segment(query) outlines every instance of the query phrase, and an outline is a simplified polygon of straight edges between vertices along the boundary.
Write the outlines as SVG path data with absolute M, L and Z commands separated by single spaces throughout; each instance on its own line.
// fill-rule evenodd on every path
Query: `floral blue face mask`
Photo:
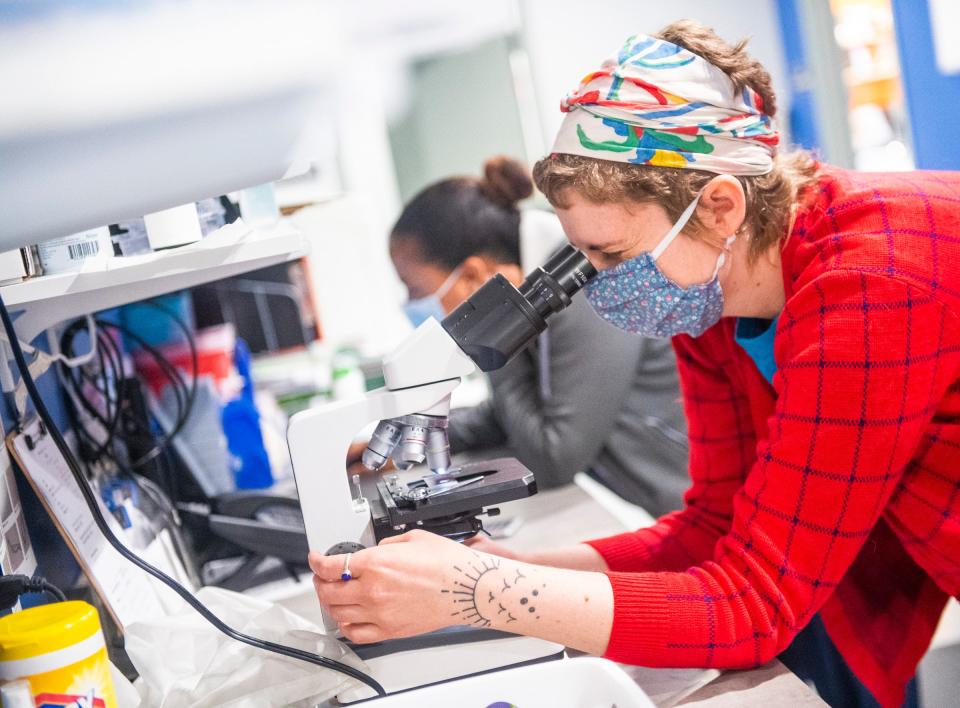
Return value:
M 601 271 L 585 287 L 585 295 L 597 313 L 620 329 L 652 338 L 669 338 L 682 333 L 697 337 L 720 319 L 723 308 L 723 296 L 718 277 L 718 273 L 725 259 L 725 252 L 719 256 L 713 275 L 708 282 L 683 288 L 665 276 L 655 262 L 680 232 L 691 216 L 700 198 L 699 193 L 653 251 L 643 253 L 614 267 Z M 728 248 L 736 238 L 734 234 L 725 241 Z

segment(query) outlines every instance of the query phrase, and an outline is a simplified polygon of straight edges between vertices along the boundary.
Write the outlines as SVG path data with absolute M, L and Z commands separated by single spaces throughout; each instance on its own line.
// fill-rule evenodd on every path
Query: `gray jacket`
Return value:
M 535 474 L 539 488 L 544 489 L 568 483 L 577 471 L 589 471 L 623 497 L 643 507 L 655 516 L 682 507 L 682 494 L 688 486 L 686 428 L 679 392 L 675 358 L 669 341 L 648 339 L 621 331 L 600 318 L 581 294 L 569 308 L 554 316 L 540 339 L 506 366 L 489 374 L 492 396 L 476 408 L 453 410 L 450 417 L 450 439 L 453 452 L 505 446 Z

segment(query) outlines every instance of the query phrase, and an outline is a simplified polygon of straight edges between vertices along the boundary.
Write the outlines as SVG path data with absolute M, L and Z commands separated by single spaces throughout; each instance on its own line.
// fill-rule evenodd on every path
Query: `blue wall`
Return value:
M 811 150 L 821 149 L 821 138 L 817 123 L 814 92 L 810 74 L 808 55 L 802 22 L 796 0 L 777 0 L 776 6 L 784 56 L 790 79 L 790 104 L 786 119 L 791 144 Z M 785 120 L 782 115 L 779 120 Z
M 926 0 L 893 0 L 892 5 L 913 146 L 917 167 L 925 169 L 960 169 L 960 121 L 956 118 L 960 108 L 960 75 L 946 76 L 940 73 L 936 63 L 928 4 Z

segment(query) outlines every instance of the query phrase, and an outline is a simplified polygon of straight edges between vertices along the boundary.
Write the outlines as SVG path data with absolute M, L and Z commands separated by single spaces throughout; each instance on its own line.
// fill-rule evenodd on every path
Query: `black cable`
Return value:
M 96 327 L 100 371 L 99 376 L 86 373 L 87 366 L 69 367 L 61 361 L 61 370 L 65 384 L 73 391 L 74 397 L 67 396 L 71 417 L 81 443 L 85 444 L 84 457 L 89 463 L 105 459 L 111 461 L 117 469 L 130 476 L 133 481 L 154 503 L 168 520 L 173 543 L 191 579 L 198 582 L 199 578 L 190 561 L 181 532 L 179 516 L 163 490 L 150 479 L 132 469 L 114 453 L 113 444 L 115 438 L 121 439 L 129 445 L 130 439 L 129 431 L 125 430 L 118 435 L 116 431 L 118 423 L 124 416 L 123 400 L 126 394 L 116 383 L 126 380 L 122 353 L 116 338 L 107 334 L 104 327 Z M 68 358 L 75 358 L 74 342 L 76 335 L 85 330 L 86 319 L 78 319 L 62 331 L 60 348 Z M 97 389 L 104 399 L 104 413 L 109 416 L 109 425 L 105 425 L 99 410 L 91 405 L 76 379 L 76 370 L 82 379 Z M 102 443 L 87 431 L 76 409 L 78 399 L 87 414 L 105 428 L 106 436 Z M 177 420 L 187 417 L 182 410 L 190 392 L 180 393 L 179 388 L 180 381 L 169 382 L 175 391 L 178 403 Z M 136 425 L 152 445 L 155 441 L 150 430 L 141 427 L 139 416 L 127 417 L 127 426 Z M 184 328 L 185 335 L 190 333 Z
M 103 427 L 106 438 L 102 443 L 82 427 L 79 415 L 75 419 L 78 429 L 97 450 L 91 453 L 96 460 L 109 449 L 122 416 L 122 408 L 116 391 L 111 392 L 111 381 L 116 381 L 122 366 L 122 358 L 113 339 L 104 333 L 101 327 L 97 332 L 99 371 L 92 373 L 87 371 L 88 365 L 69 367 L 65 362 L 61 362 L 61 374 L 75 395 L 70 402 L 72 407 L 78 404 L 93 419 Z M 61 338 L 61 349 L 69 358 L 74 356 L 73 340 L 77 333 L 83 329 L 83 320 L 78 320 L 66 329 Z M 83 386 L 84 382 L 92 387 L 102 396 L 104 403 L 103 414 L 89 401 Z
M 158 487 L 150 488 L 154 483 L 131 467 L 128 459 L 123 459 L 115 453 L 114 439 L 125 442 L 129 453 L 132 442 L 141 439 L 153 447 L 156 441 L 151 429 L 143 425 L 138 415 L 130 415 L 126 403 L 129 393 L 126 387 L 132 385 L 126 374 L 118 338 L 107 334 L 107 327 L 102 323 L 96 330 L 100 371 L 90 375 L 87 365 L 71 368 L 61 361 L 61 370 L 65 383 L 75 396 L 68 398 L 72 421 L 80 439 L 85 461 L 92 462 L 107 460 L 128 476 L 168 515 L 173 542 L 192 580 L 199 580 L 187 556 L 186 545 L 180 532 L 180 522 L 175 509 L 166 499 L 165 493 Z M 167 378 L 176 398 L 176 424 L 181 425 L 189 414 L 193 392 L 187 389 L 177 370 L 164 360 L 159 365 Z M 85 330 L 86 319 L 78 319 L 66 328 L 61 336 L 61 349 L 70 359 L 75 357 L 74 343 L 77 335 Z M 102 442 L 87 430 L 76 410 L 78 405 L 107 432 Z M 103 398 L 103 416 L 99 409 L 91 405 L 76 376 L 77 372 L 81 379 L 97 390 Z M 165 308 L 157 306 L 167 315 L 174 319 L 188 341 L 191 334 L 185 323 Z M 117 433 L 117 424 L 122 418 L 125 422 L 123 429 Z M 104 416 L 109 417 L 109 424 L 105 423 Z
M 155 301 L 148 301 L 144 303 L 167 315 L 180 329 L 190 349 L 191 355 L 192 373 L 191 384 L 182 416 L 184 424 L 189 417 L 195 400 L 199 370 L 199 354 L 193 334 L 188 326 L 178 314 L 167 306 Z
M 0 580 L 0 611 L 5 611 L 11 609 L 23 594 L 47 592 L 59 602 L 66 601 L 66 596 L 59 588 L 39 576 L 13 575 L 1 575 Z
M 120 356 L 112 339 L 100 330 L 95 333 L 97 340 L 97 351 L 103 385 L 98 385 L 95 377 L 86 373 L 85 366 L 69 367 L 65 362 L 61 362 L 60 371 L 62 379 L 72 392 L 73 396 L 67 396 L 68 409 L 81 442 L 85 460 L 92 463 L 109 453 L 122 415 L 122 410 L 119 400 L 112 400 L 110 390 L 108 373 L 116 373 Z M 77 320 L 66 329 L 61 337 L 60 349 L 71 359 L 74 355 L 73 340 L 77 333 L 83 329 L 84 320 Z M 76 380 L 77 373 L 85 381 L 95 388 L 103 397 L 105 418 L 88 400 L 81 383 Z M 105 436 L 103 441 L 98 440 L 85 429 L 77 409 L 78 404 L 86 413 L 103 427 Z
M 195 342 L 187 329 L 189 346 L 191 351 L 193 370 L 192 380 L 189 390 L 180 371 L 167 360 L 159 350 L 127 327 L 113 323 L 97 320 L 97 325 L 115 329 L 132 340 L 152 357 L 173 385 L 179 411 L 174 427 L 159 438 L 153 448 L 128 464 L 133 468 L 141 467 L 156 458 L 184 427 L 195 397 L 199 370 L 198 355 Z M 187 327 L 180 321 L 181 326 Z
M 65 594 L 56 586 L 41 578 L 40 582 L 42 590 L 50 594 L 59 602 L 65 602 L 67 599 Z
M 364 683 L 380 696 L 385 696 L 386 692 L 374 678 L 344 663 L 302 650 L 249 636 L 234 629 L 225 623 L 175 580 L 134 554 L 115 536 L 102 515 L 93 492 L 87 483 L 80 466 L 49 413 L 41 397 L 28 367 L 13 325 L 3 299 L 0 294 L 0 316 L 23 381 L 41 420 L 46 426 L 72 474 L 101 534 L 128 561 L 168 586 L 214 627 L 232 639 L 254 647 L 337 671 Z
M 186 425 L 195 400 L 199 366 L 199 357 L 194 339 L 187 325 L 177 314 L 158 303 L 147 302 L 171 318 L 182 332 L 190 350 L 193 370 L 190 385 L 186 383 L 182 373 L 164 357 L 160 351 L 126 326 L 102 320 L 94 321 L 98 328 L 98 359 L 100 366 L 99 377 L 103 384 L 98 384 L 96 375 L 88 373 L 81 366 L 77 372 L 62 363 L 63 375 L 85 412 L 105 429 L 107 437 L 102 443 L 87 432 L 78 416 L 73 421 L 88 447 L 94 450 L 88 454 L 95 460 L 105 455 L 117 461 L 112 452 L 112 443 L 116 437 L 130 444 L 131 432 L 124 430 L 117 433 L 117 425 L 124 413 L 122 402 L 124 394 L 119 384 L 127 378 L 123 369 L 122 354 L 113 338 L 103 333 L 104 329 L 111 329 L 132 340 L 153 359 L 169 382 L 174 395 L 176 412 L 172 429 L 155 439 L 149 428 L 142 428 L 136 418 L 127 417 L 125 424 L 139 428 L 137 438 L 152 445 L 150 449 L 122 466 L 138 469 L 157 458 Z M 61 349 L 69 356 L 73 354 L 73 339 L 83 328 L 84 320 L 78 320 L 66 329 L 61 338 Z M 98 390 L 106 402 L 104 415 L 88 401 L 82 386 L 83 380 Z M 118 390 L 111 394 L 111 379 Z M 112 395 L 116 402 L 110 415 Z

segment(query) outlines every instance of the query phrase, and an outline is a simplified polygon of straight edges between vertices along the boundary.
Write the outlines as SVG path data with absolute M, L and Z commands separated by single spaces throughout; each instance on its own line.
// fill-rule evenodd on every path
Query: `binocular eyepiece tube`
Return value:
M 519 288 L 519 292 L 536 310 L 540 316 L 544 318 L 563 309 L 570 304 L 571 299 L 597 272 L 583 253 L 568 244 L 561 249 L 542 266 L 529 274 Z
M 481 370 L 490 371 L 502 367 L 547 327 L 547 318 L 567 307 L 571 303 L 571 299 L 597 273 L 584 254 L 568 244 L 554 254 L 546 263 L 529 274 L 518 289 L 499 274 L 490 279 L 469 298 L 443 320 L 443 327 L 465 353 L 469 355 Z

